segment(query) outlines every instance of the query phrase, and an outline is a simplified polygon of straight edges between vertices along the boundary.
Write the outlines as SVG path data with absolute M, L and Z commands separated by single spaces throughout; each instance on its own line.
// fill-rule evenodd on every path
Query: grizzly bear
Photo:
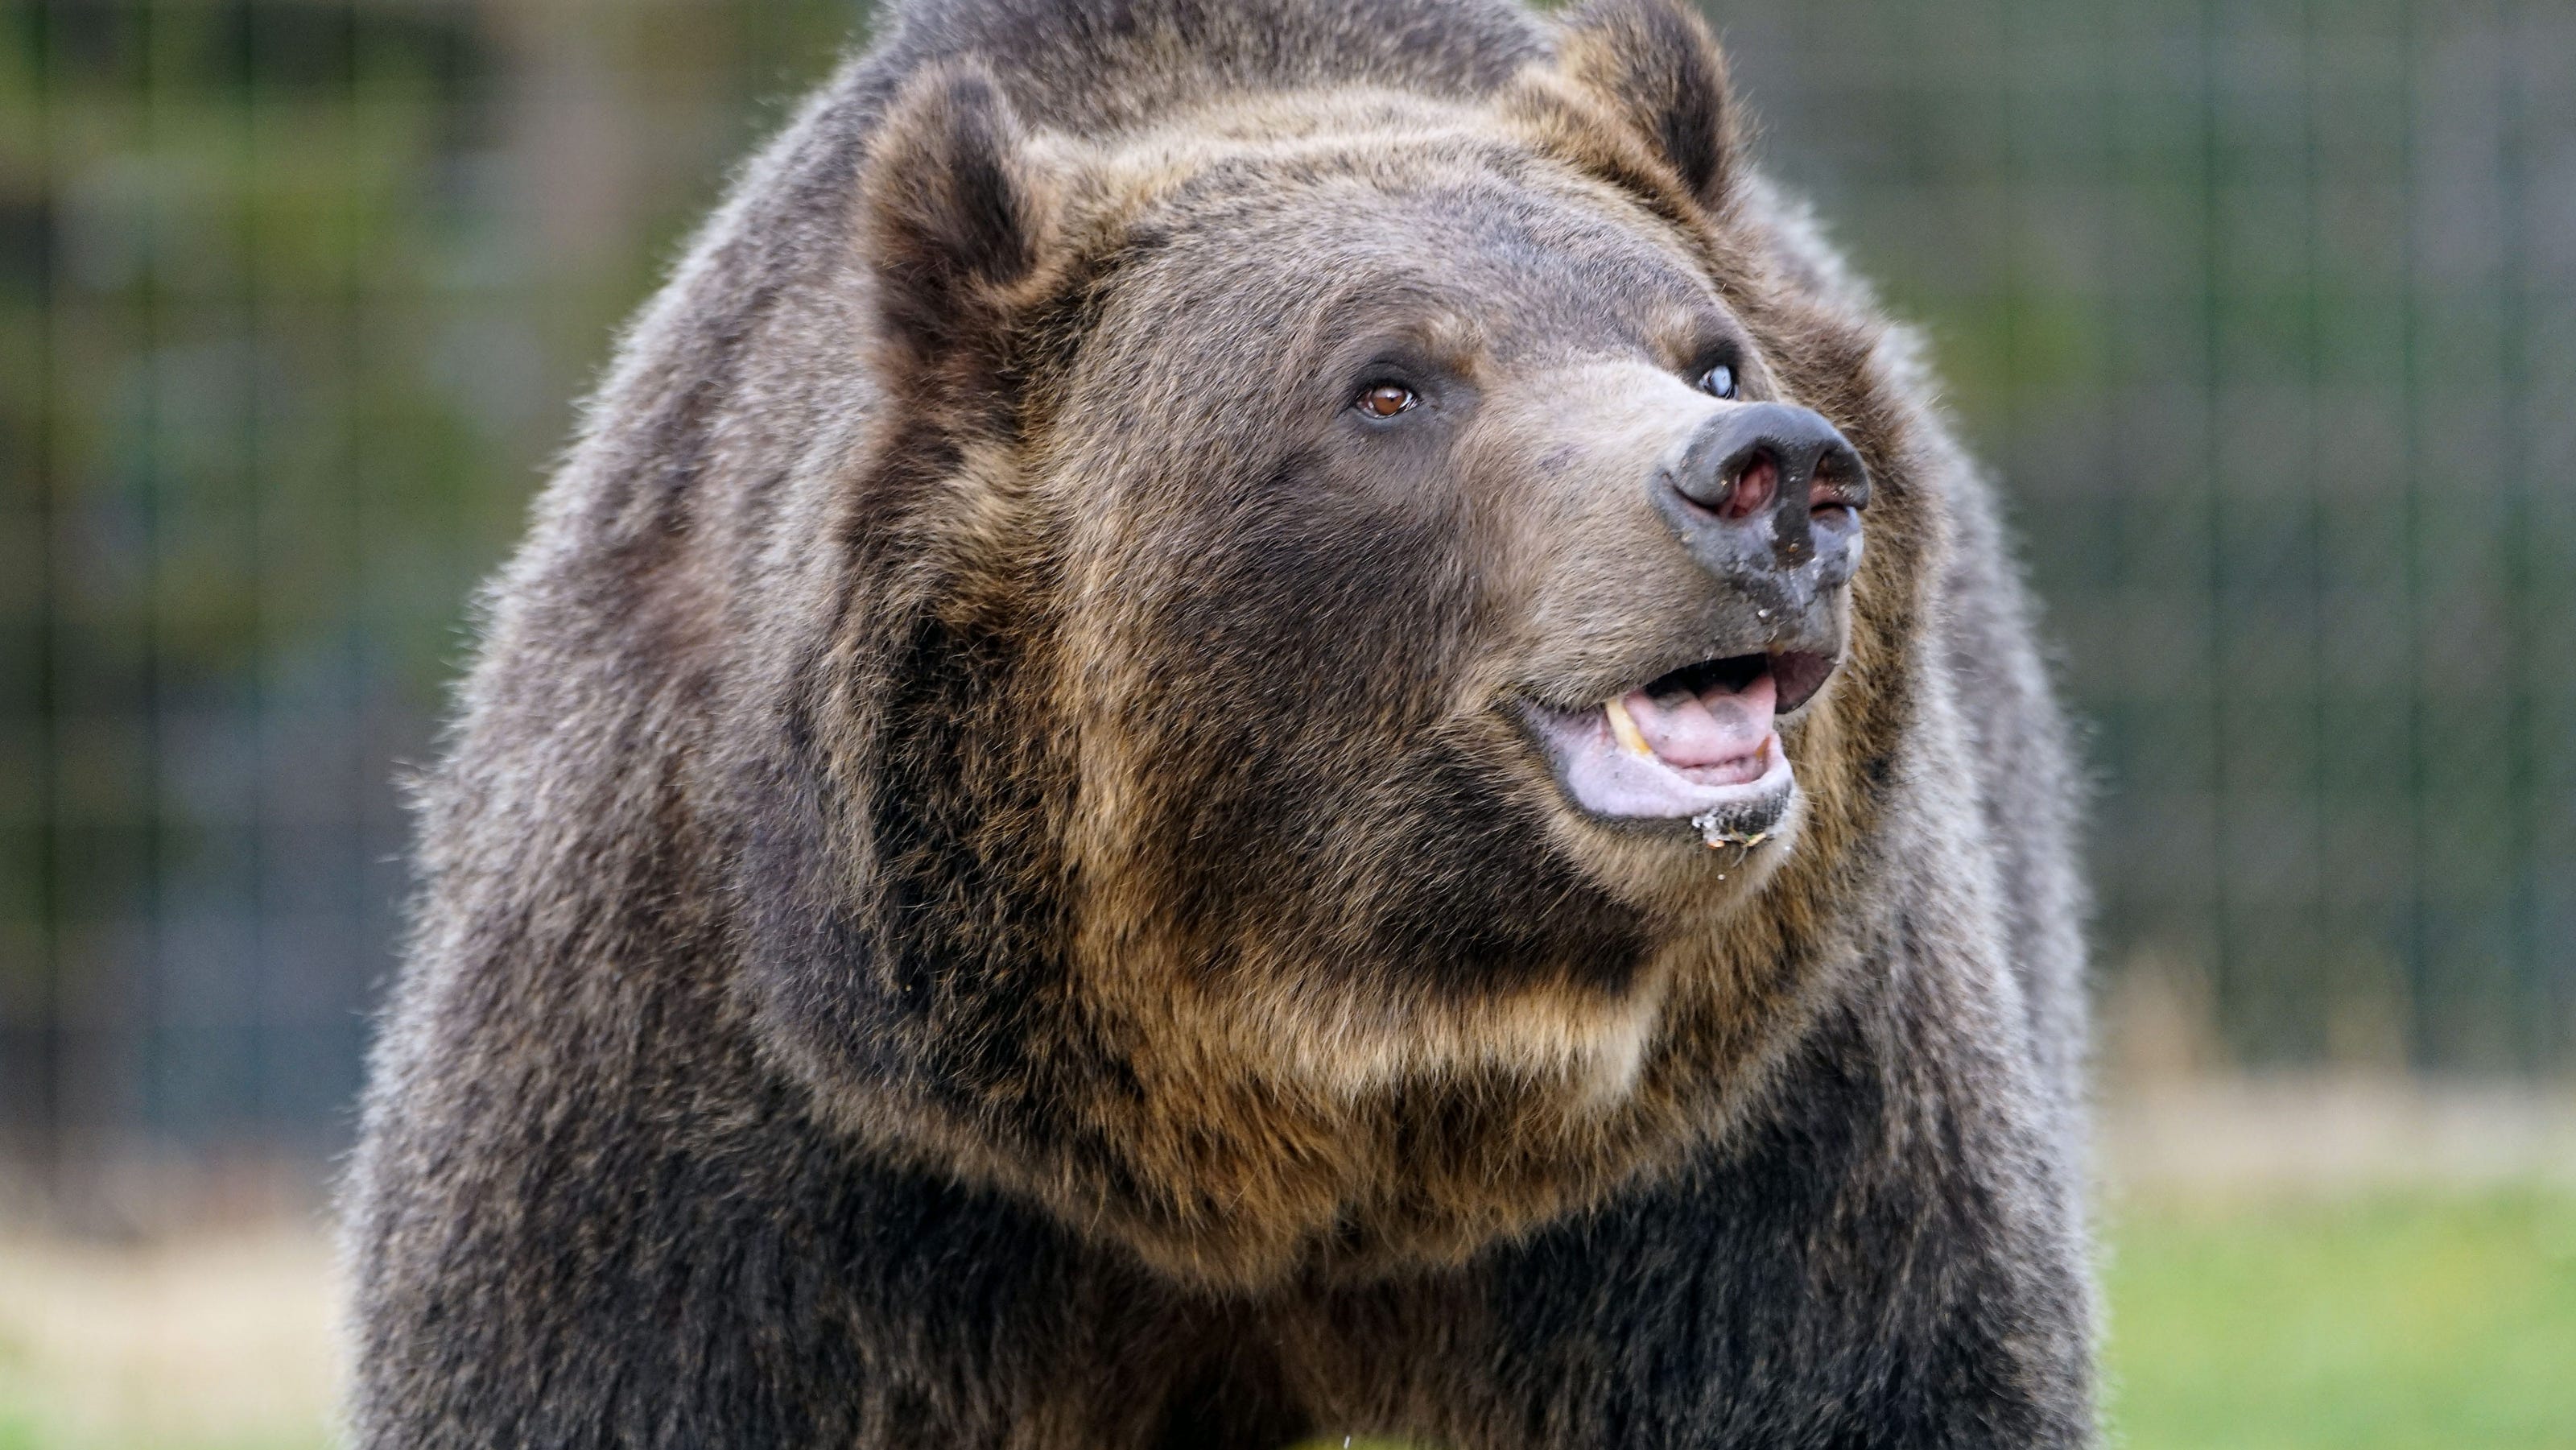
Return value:
M 2090 1441 L 2090 1309 L 2079 1156 L 2080 954 L 2067 752 L 1988 491 L 1948 436 L 1908 341 L 1751 162 L 1710 33 L 1670 0 L 1602 0 L 1557 19 L 1486 0 L 915 0 L 756 162 L 631 334 L 490 607 L 446 760 L 422 789 L 422 901 L 376 1061 L 349 1198 L 357 1442 L 367 1446 L 1272 1447 L 1355 1434 L 1438 1448 L 2071 1445 Z

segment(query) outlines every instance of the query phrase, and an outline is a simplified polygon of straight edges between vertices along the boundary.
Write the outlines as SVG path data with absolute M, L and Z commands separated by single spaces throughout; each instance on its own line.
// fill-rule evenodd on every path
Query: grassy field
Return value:
M 2115 1214 L 2106 1274 L 2113 1444 L 2150 1450 L 2576 1450 L 2576 1193 L 2532 1190 L 2466 1195 L 2416 1193 L 2344 1199 L 2127 1204 Z M 119 1255 L 0 1239 L 0 1450 L 319 1450 L 330 1376 L 327 1257 L 313 1241 L 286 1236 Z
M 2576 1195 L 2523 1191 L 2467 1198 L 2381 1197 L 2334 1204 L 2132 1209 L 2118 1221 L 2106 1275 L 2112 1420 L 2119 1441 L 2137 1450 L 2527 1450 L 2576 1448 Z

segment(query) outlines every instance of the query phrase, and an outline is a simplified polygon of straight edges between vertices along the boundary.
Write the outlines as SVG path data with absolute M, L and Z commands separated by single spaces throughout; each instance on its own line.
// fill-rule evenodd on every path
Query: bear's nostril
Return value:
M 1828 444 L 1815 463 L 1809 493 L 1812 514 L 1820 517 L 1832 509 L 1844 509 L 1856 515 L 1866 506 L 1869 496 L 1868 474 L 1854 452 L 1837 438 Z
M 1768 506 L 1778 491 L 1779 467 L 1771 452 L 1766 449 L 1755 453 L 1721 499 L 1715 511 L 1723 518 L 1734 520 L 1746 518 Z

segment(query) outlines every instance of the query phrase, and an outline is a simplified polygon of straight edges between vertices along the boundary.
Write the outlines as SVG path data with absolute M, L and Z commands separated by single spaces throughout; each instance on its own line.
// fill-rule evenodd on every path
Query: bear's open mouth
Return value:
M 1770 829 L 1785 807 L 1794 779 L 1775 727 L 1779 718 L 1804 706 L 1824 684 L 1836 662 L 1820 654 L 1788 651 L 1712 659 L 1676 669 L 1586 709 L 1529 706 L 1527 710 L 1569 798 L 1587 814 L 1607 818 L 1692 819 L 1711 841 Z

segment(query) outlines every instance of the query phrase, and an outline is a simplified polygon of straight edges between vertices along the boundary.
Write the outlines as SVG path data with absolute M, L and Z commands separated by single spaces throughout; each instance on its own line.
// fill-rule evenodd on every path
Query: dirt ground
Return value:
M 2409 1188 L 2483 1189 L 2517 1185 L 2576 1189 L 2576 1085 L 2553 1091 L 2363 1077 L 2283 1077 L 2264 1079 L 2164 1080 L 2098 1089 L 2096 1110 L 2100 1171 L 2107 1200 L 2134 1193 L 2151 1199 L 2256 1193 L 2326 1195 Z
M 329 1240 L 317 1224 L 276 1224 L 122 1247 L 23 1233 L 0 1235 L 0 1447 L 11 1450 L 123 1450 L 140 1447 L 278 1449 L 326 1444 L 338 1364 Z

